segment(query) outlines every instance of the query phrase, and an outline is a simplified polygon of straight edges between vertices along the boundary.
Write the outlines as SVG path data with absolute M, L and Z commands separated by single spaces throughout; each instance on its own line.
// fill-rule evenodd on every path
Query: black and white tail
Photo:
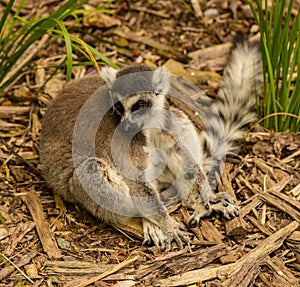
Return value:
M 211 176 L 217 171 L 219 171 L 221 162 L 225 159 L 226 155 L 238 152 L 237 140 L 242 139 L 246 127 L 256 119 L 256 102 L 255 95 L 260 93 L 262 82 L 262 64 L 260 48 L 258 44 L 254 45 L 244 40 L 235 44 L 230 57 L 227 67 L 225 68 L 223 76 L 219 85 L 218 97 L 212 108 L 213 110 L 205 122 L 206 128 L 202 135 L 204 156 L 204 168 Z

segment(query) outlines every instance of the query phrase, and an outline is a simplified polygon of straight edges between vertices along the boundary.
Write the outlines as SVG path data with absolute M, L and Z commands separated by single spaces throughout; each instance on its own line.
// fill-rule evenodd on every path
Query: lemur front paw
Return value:
M 164 226 L 161 228 L 155 224 L 149 221 L 145 218 L 143 221 L 143 228 L 144 238 L 143 245 L 153 243 L 164 251 L 170 251 L 172 242 L 175 241 L 180 250 L 184 247 L 182 243 L 183 242 L 189 243 L 190 242 L 188 238 L 182 230 L 182 226 L 174 220 L 170 218 L 169 223 L 168 221 L 168 226 Z
M 201 219 L 202 218 L 208 216 L 213 212 L 222 213 L 225 218 L 227 219 L 231 219 L 239 215 L 238 209 L 239 210 L 237 205 L 235 203 L 234 199 L 228 194 L 224 192 L 220 193 L 214 194 L 210 196 L 207 202 L 208 203 L 200 203 L 195 210 L 189 221 L 189 226 L 193 228 L 194 227 L 198 226 Z
M 235 202 L 235 200 L 228 194 L 224 192 L 219 193 L 215 194 L 214 198 L 210 200 L 211 205 L 211 209 L 216 212 L 222 213 L 225 218 L 227 219 L 231 219 L 239 215 L 239 209 Z

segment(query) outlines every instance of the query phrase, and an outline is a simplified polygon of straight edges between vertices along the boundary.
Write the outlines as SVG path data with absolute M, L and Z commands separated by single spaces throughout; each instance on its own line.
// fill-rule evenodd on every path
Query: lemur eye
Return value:
M 131 110 L 133 111 L 131 112 L 139 111 L 144 109 L 149 108 L 151 107 L 151 103 L 147 101 L 140 100 L 133 105 Z
M 115 103 L 114 106 L 117 111 L 121 114 L 124 114 L 124 108 L 121 102 L 119 101 Z

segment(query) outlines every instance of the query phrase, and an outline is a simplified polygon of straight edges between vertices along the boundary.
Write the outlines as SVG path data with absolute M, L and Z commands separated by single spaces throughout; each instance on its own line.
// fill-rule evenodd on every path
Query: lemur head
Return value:
M 135 132 L 140 130 L 147 124 L 152 124 L 157 125 L 161 119 L 164 110 L 166 106 L 166 101 L 165 97 L 168 92 L 170 84 L 169 83 L 170 74 L 166 67 L 159 68 L 155 70 L 145 65 L 136 65 L 132 66 L 129 66 L 118 71 L 110 67 L 102 68 L 101 75 L 111 92 L 115 107 L 121 116 L 122 128 L 124 132 Z

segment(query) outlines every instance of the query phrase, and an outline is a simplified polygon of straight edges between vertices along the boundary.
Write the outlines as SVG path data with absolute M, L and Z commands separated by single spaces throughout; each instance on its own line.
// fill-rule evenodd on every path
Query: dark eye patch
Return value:
M 152 107 L 151 106 L 151 102 L 142 100 L 137 101 L 132 107 L 131 110 L 133 112 L 138 111 Z
M 118 113 L 123 114 L 124 114 L 124 108 L 121 102 L 119 101 L 115 103 L 114 106 Z

